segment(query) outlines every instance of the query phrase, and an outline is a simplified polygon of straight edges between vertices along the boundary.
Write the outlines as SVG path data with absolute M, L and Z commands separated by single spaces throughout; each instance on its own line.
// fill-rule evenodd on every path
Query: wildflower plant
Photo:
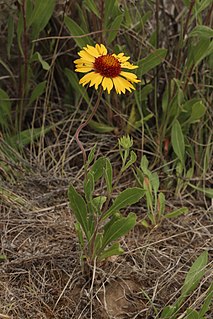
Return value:
M 113 169 L 110 160 L 106 157 L 100 157 L 94 162 L 94 148 L 90 153 L 85 166 L 87 171 L 84 180 L 84 191 L 82 196 L 73 185 L 70 185 L 68 193 L 71 208 L 76 218 L 76 229 L 82 253 L 81 255 L 82 265 L 84 269 L 85 263 L 92 266 L 96 262 L 100 262 L 109 257 L 122 254 L 123 250 L 120 245 L 119 239 L 132 229 L 136 223 L 136 214 L 131 212 L 125 217 L 121 215 L 121 210 L 137 202 L 143 197 L 144 193 L 143 189 L 139 187 L 128 188 L 117 194 L 112 202 L 113 194 L 121 176 L 124 165 L 123 164 L 117 178 L 113 180 Z M 95 188 L 102 185 L 103 193 L 98 195 Z
M 133 141 L 129 136 L 125 136 L 120 139 L 118 143 L 122 164 L 120 171 L 115 179 L 113 179 L 113 169 L 110 160 L 106 157 L 100 157 L 95 161 L 95 147 L 93 148 L 88 157 L 79 138 L 79 134 L 83 127 L 87 125 L 94 115 L 97 110 L 101 100 L 103 90 L 107 90 L 109 94 L 114 87 L 117 94 L 125 93 L 136 89 L 132 84 L 140 82 L 135 74 L 123 70 L 128 69 L 136 69 L 137 67 L 128 62 L 129 58 L 122 53 L 117 55 L 108 53 L 106 47 L 102 44 L 97 44 L 94 46 L 88 45 L 81 50 L 78 54 L 80 58 L 74 61 L 76 68 L 76 72 L 86 73 L 80 80 L 80 84 L 84 85 L 94 86 L 96 90 L 101 86 L 96 103 L 89 117 L 84 123 L 80 125 L 75 134 L 76 140 L 82 152 L 85 170 L 84 183 L 84 192 L 82 196 L 71 184 L 68 193 L 71 208 L 76 218 L 76 229 L 82 253 L 82 266 L 86 263 L 93 266 L 95 262 L 99 262 L 111 256 L 123 254 L 123 250 L 119 243 L 119 239 L 134 227 L 136 220 L 136 215 L 131 212 L 126 217 L 122 216 L 120 210 L 129 206 L 137 202 L 143 197 L 144 193 L 143 189 L 138 187 L 128 188 L 120 193 L 112 200 L 113 194 L 122 175 L 136 160 L 136 154 L 131 149 Z M 103 193 L 97 195 L 96 186 L 102 185 Z
M 135 177 L 139 185 L 143 188 L 145 192 L 145 196 L 147 212 L 148 222 L 146 217 L 141 222 L 142 225 L 147 228 L 159 225 L 163 219 L 168 218 L 174 218 L 188 212 L 188 207 L 182 207 L 170 212 L 166 213 L 165 211 L 166 201 L 164 193 L 160 191 L 160 184 L 159 177 L 157 172 L 152 172 L 149 167 L 149 162 L 146 156 L 143 155 L 140 163 L 140 167 L 136 167 Z

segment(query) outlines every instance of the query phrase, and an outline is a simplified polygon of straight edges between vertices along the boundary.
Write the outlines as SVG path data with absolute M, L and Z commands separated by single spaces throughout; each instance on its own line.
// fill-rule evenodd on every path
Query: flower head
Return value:
M 124 136 L 126 135 L 122 136 L 118 141 L 120 146 L 121 147 L 125 150 L 129 150 L 132 147 L 133 143 L 133 139 L 128 135 Z
M 96 90 L 97 90 L 100 83 L 105 91 L 107 88 L 108 94 L 112 89 L 114 85 L 117 94 L 125 93 L 127 89 L 129 91 L 136 90 L 132 83 L 136 83 L 141 82 L 134 73 L 123 71 L 123 69 L 135 69 L 139 66 L 135 66 L 128 62 L 130 57 L 126 57 L 123 53 L 115 54 L 111 54 L 107 53 L 106 47 L 102 44 L 97 44 L 94 46 L 87 45 L 77 54 L 81 57 L 73 62 L 76 64 L 76 72 L 87 73 L 80 79 L 79 83 L 84 86 L 89 83 L 90 87 L 94 85 Z

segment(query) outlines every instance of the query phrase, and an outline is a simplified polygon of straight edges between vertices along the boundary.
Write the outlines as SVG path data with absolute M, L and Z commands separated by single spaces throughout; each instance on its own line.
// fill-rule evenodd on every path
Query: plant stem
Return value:
M 85 165 L 87 160 L 86 152 L 80 140 L 79 139 L 79 135 L 81 131 L 91 120 L 95 114 L 97 110 L 100 103 L 100 101 L 102 94 L 103 89 L 101 88 L 99 93 L 98 98 L 94 107 L 91 114 L 90 115 L 87 120 L 80 125 L 76 131 L 75 135 L 74 136 L 78 145 L 82 152 L 84 163 Z

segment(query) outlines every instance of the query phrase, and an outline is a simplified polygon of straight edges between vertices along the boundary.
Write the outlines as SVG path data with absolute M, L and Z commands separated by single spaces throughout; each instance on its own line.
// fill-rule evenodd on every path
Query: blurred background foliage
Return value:
M 21 170 L 29 171 L 35 163 L 59 176 L 71 168 L 83 164 L 78 160 L 79 152 L 73 138 L 76 129 L 85 116 L 85 111 L 89 112 L 97 93 L 93 88 L 84 88 L 78 84 L 79 77 L 74 71 L 73 61 L 77 56 L 78 50 L 88 44 L 101 43 L 107 46 L 109 52 L 122 52 L 131 57 L 131 61 L 138 64 L 137 75 L 142 81 L 134 93 L 120 96 L 104 93 L 98 112 L 83 138 L 88 150 L 98 141 L 103 141 L 101 152 L 113 152 L 116 138 L 128 133 L 134 138 L 134 146 L 141 159 L 143 153 L 148 157 L 151 169 L 157 171 L 165 176 L 164 187 L 169 190 L 174 187 L 178 196 L 187 189 L 212 197 L 212 192 L 209 187 L 212 176 L 212 141 L 213 113 L 212 104 L 213 32 L 212 27 L 213 5 L 211 0 L 186 0 L 182 1 L 152 0 L 125 1 L 100 0 L 66 1 L 21 0 L 0 2 L 1 9 L 0 98 L 0 177 L 11 182 L 16 179 Z

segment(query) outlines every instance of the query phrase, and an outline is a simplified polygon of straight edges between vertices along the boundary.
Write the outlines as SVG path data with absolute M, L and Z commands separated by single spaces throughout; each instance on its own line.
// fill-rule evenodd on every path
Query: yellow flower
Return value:
M 135 66 L 128 62 L 130 57 L 126 57 L 123 53 L 115 54 L 111 54 L 107 53 L 106 47 L 102 44 L 96 44 L 95 47 L 88 45 L 81 50 L 78 54 L 81 57 L 73 62 L 77 65 L 75 71 L 78 72 L 86 73 L 79 82 L 81 84 L 84 86 L 89 83 L 90 87 L 94 85 L 96 90 L 97 90 L 100 83 L 105 91 L 107 88 L 108 94 L 112 89 L 114 85 L 117 94 L 125 93 L 127 89 L 128 91 L 135 90 L 135 88 L 132 83 L 136 83 L 141 82 L 134 73 L 127 72 L 122 69 L 135 69 L 139 66 Z

